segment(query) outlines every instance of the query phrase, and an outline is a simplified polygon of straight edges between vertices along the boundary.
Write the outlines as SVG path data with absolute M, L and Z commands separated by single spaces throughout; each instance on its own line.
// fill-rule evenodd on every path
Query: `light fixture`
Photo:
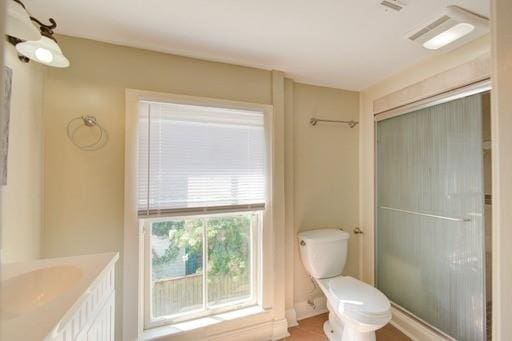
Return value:
M 54 35 L 54 30 L 57 26 L 56 22 L 53 18 L 49 18 L 50 25 L 44 24 L 36 18 L 29 16 L 29 20 L 36 23 L 39 27 L 40 34 L 33 39 L 23 39 L 19 36 L 7 35 L 9 42 L 15 45 L 16 49 L 19 54 L 19 59 L 24 62 L 32 60 L 45 65 L 64 68 L 70 65 L 69 60 L 64 55 L 53 35 Z M 24 5 L 18 0 L 9 0 L 15 4 L 24 8 Z
M 69 66 L 69 61 L 63 54 L 61 50 L 56 41 L 48 37 L 43 35 L 41 39 L 36 41 L 28 41 L 20 43 L 16 45 L 16 50 L 22 55 L 30 59 L 49 66 L 58 67 L 64 68 Z
M 432 50 L 436 50 L 457 40 L 472 32 L 476 28 L 472 25 L 467 23 L 460 23 L 443 32 L 432 38 L 424 43 L 423 42 L 423 47 Z
M 15 37 L 21 40 L 37 40 L 41 38 L 41 35 L 39 31 L 33 24 L 31 20 L 29 15 L 25 9 L 25 6 L 18 0 L 8 0 L 6 6 L 6 19 L 5 34 L 9 36 Z
M 423 47 L 430 50 L 439 50 L 445 47 L 454 48 L 486 34 L 489 30 L 489 20 L 486 18 L 457 6 L 448 6 L 443 14 L 422 25 L 407 35 L 407 39 L 419 44 Z

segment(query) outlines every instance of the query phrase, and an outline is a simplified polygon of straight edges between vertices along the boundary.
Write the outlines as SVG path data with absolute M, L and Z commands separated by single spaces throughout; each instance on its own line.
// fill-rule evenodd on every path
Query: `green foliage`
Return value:
M 208 264 L 209 276 L 224 275 L 229 275 L 233 277 L 247 276 L 250 265 L 250 217 L 246 215 L 241 215 L 237 216 L 232 216 L 209 219 L 207 223 L 208 249 Z
M 153 265 L 159 265 L 175 260 L 178 256 L 181 250 L 185 250 L 188 258 L 202 256 L 203 224 L 206 224 L 206 230 L 208 241 L 208 275 L 211 281 L 219 277 L 228 275 L 237 279 L 248 278 L 250 265 L 250 235 L 251 215 L 238 215 L 234 216 L 213 217 L 204 219 L 200 218 L 193 218 L 185 220 L 177 220 L 153 223 L 152 230 L 153 235 L 163 238 L 168 236 L 170 243 L 163 256 L 153 255 Z
M 190 219 L 188 220 L 175 220 L 153 223 L 152 226 L 152 234 L 161 238 L 164 237 L 168 237 L 170 241 L 170 245 L 166 250 L 163 256 L 153 255 L 153 265 L 165 264 L 176 259 L 181 249 L 187 250 L 189 257 L 201 254 L 202 252 L 202 221 L 199 219 Z

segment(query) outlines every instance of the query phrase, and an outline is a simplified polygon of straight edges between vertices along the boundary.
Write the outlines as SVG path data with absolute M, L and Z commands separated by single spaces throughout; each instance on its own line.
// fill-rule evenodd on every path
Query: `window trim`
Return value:
M 275 202 L 279 207 L 276 212 L 279 216 L 275 218 L 273 212 L 274 182 L 280 184 L 283 179 L 274 177 L 281 174 L 274 161 L 276 157 L 281 157 L 274 143 L 275 132 L 276 127 L 279 133 L 283 133 L 281 127 L 274 124 L 274 109 L 272 105 L 220 99 L 173 94 L 133 89 L 125 89 L 125 96 L 125 172 L 124 187 L 125 191 L 124 210 L 124 225 L 123 264 L 130 266 L 123 266 L 123 339 L 129 340 L 140 339 L 144 332 L 143 284 L 140 280 L 140 273 L 144 268 L 142 253 L 143 241 L 140 237 L 143 226 L 139 221 L 137 195 L 137 132 L 139 101 L 161 101 L 195 105 L 214 106 L 237 109 L 260 111 L 264 114 L 267 165 L 266 174 L 266 205 L 263 215 L 260 233 L 261 253 L 261 261 L 259 265 L 259 271 L 261 275 L 261 286 L 258 299 L 260 308 L 272 315 L 274 300 L 274 266 L 275 228 L 273 222 L 281 216 L 280 208 L 281 202 Z
M 262 253 L 260 233 L 263 225 L 263 211 L 249 210 L 248 211 L 208 214 L 198 214 L 185 216 L 165 217 L 151 217 L 141 219 L 143 226 L 143 245 L 142 256 L 144 259 L 144 270 L 141 274 L 144 288 L 144 296 L 143 300 L 144 308 L 144 330 L 165 326 L 211 316 L 218 314 L 246 308 L 253 306 L 260 306 L 260 296 L 261 281 L 260 266 Z M 150 254 L 151 224 L 156 222 L 169 220 L 169 218 L 208 218 L 218 216 L 232 216 L 241 214 L 242 213 L 258 213 L 258 218 L 255 226 L 251 222 L 251 272 L 250 277 L 251 293 L 251 297 L 246 299 L 221 304 L 209 309 L 207 305 L 207 288 L 203 287 L 203 298 L 205 306 L 198 310 L 169 316 L 156 319 L 151 319 L 151 305 L 152 299 L 151 284 L 152 264 Z M 203 250 L 205 256 L 204 260 L 207 264 L 207 255 L 206 250 L 207 246 L 205 234 L 203 237 Z M 207 281 L 207 267 L 204 270 L 205 275 L 203 284 Z

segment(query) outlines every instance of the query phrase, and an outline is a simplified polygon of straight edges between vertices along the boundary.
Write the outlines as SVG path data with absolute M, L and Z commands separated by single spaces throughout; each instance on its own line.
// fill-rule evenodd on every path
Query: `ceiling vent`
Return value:
M 486 18 L 464 9 L 457 6 L 448 6 L 444 14 L 436 18 L 407 34 L 407 39 L 421 45 L 426 48 L 432 50 L 440 49 L 446 46 L 454 47 L 459 46 L 469 41 L 477 38 L 483 35 L 489 31 L 489 20 Z
M 395 11 L 399 11 L 401 10 L 405 7 L 406 3 L 405 1 L 395 0 L 384 0 L 379 3 L 383 6 L 386 7 L 386 10 L 391 9 Z

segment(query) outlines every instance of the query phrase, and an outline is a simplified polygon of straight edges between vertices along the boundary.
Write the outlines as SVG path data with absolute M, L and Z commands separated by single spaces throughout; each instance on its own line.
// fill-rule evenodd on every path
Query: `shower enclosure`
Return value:
M 375 245 L 376 285 L 392 301 L 394 306 L 445 337 L 462 340 L 486 340 L 486 248 L 485 240 L 484 141 L 489 88 L 485 83 L 469 88 L 376 116 L 376 235 Z

